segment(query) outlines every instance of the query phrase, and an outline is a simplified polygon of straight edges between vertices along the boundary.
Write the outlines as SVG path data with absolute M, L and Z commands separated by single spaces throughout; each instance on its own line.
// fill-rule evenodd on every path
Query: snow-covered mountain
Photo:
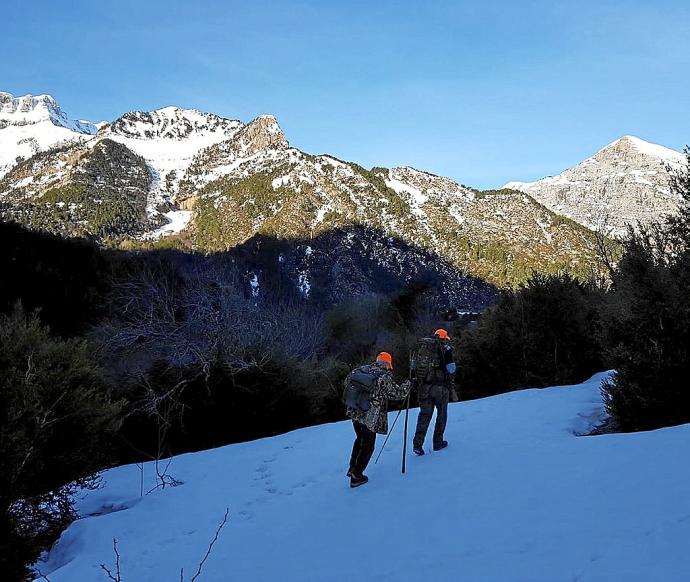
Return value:
M 416 458 L 408 446 L 407 473 L 401 476 L 402 422 L 398 422 L 378 463 L 368 466 L 369 484 L 351 490 L 345 474 L 354 435 L 350 421 L 297 430 L 283 435 L 180 456 L 165 465 L 180 485 L 158 488 L 154 462 L 113 468 L 103 473 L 103 487 L 78 498 L 79 518 L 66 531 L 38 567 L 53 582 L 90 582 L 107 579 L 99 564 L 115 571 L 114 538 L 117 542 L 121 580 L 159 582 L 189 578 L 196 572 L 228 509 L 227 520 L 203 565 L 200 581 L 250 580 L 260 582 L 371 580 L 497 581 L 686 582 L 690 568 L 690 475 L 686 459 L 690 424 L 640 433 L 582 436 L 605 416 L 599 388 L 603 373 L 580 385 L 514 392 L 480 400 L 450 404 L 447 430 L 448 448 Z M 416 409 L 409 414 L 414 427 Z
M 510 182 L 504 187 L 522 191 L 529 194 L 554 212 L 568 217 L 590 228 L 606 230 L 619 235 L 625 232 L 627 224 L 636 225 L 638 221 L 645 224 L 677 210 L 679 200 L 670 192 L 668 167 L 677 171 L 685 162 L 685 157 L 680 152 L 627 135 L 613 142 L 582 162 L 556 176 L 547 177 L 535 182 Z
M 48 149 L 41 147 L 30 158 L 13 160 L 0 181 L 0 215 L 27 225 L 69 235 L 89 235 L 101 241 L 119 241 L 126 237 L 151 238 L 182 232 L 193 247 L 203 251 L 226 250 L 259 234 L 292 239 L 313 237 L 331 229 L 359 225 L 416 246 L 450 261 L 457 268 L 500 285 L 522 281 L 534 270 L 590 272 L 595 266 L 591 233 L 553 213 L 526 194 L 509 190 L 481 193 L 451 180 L 408 167 L 367 169 L 329 155 L 311 155 L 291 146 L 274 116 L 262 115 L 246 124 L 199 111 L 168 107 L 150 112 L 131 112 L 101 127 L 95 135 L 59 126 L 73 138 Z M 13 109 L 42 100 L 31 97 L 10 100 Z M 57 113 L 45 119 L 60 119 Z
M 16 163 L 18 157 L 27 158 L 60 144 L 81 141 L 95 134 L 97 130 L 96 125 L 87 121 L 70 119 L 61 109 L 54 99 L 49 95 L 27 96 L 15 97 L 7 92 L 0 92 L 0 178 Z
M 150 112 L 131 112 L 122 116 L 115 121 L 102 127 L 98 134 L 98 139 L 109 139 L 121 143 L 144 159 L 151 170 L 153 181 L 148 203 L 150 212 L 159 204 L 172 201 L 177 193 L 179 182 L 198 153 L 209 146 L 232 138 L 243 125 L 240 121 L 227 119 L 211 114 L 192 109 L 182 109 L 175 107 L 168 107 Z

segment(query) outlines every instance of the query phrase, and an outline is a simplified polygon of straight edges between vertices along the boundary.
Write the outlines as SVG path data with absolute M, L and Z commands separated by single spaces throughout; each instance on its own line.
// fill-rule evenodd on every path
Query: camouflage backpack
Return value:
M 345 388 L 342 397 L 343 401 L 348 407 L 365 412 L 369 410 L 371 406 L 371 400 L 376 388 L 380 374 L 376 374 L 369 366 L 362 366 L 353 370 L 348 376 L 345 381 Z
M 446 382 L 446 375 L 442 347 L 441 342 L 438 338 L 423 338 L 418 341 L 415 356 L 415 364 L 416 376 L 421 382 L 429 384 Z

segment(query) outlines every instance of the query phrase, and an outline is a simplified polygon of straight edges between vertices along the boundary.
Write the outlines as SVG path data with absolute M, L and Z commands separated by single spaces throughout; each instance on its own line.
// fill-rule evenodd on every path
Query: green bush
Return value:
M 0 316 L 0 526 L 0 568 L 5 580 L 22 580 L 28 575 L 27 564 L 32 563 L 43 549 L 47 548 L 74 517 L 71 496 L 79 487 L 94 487 L 93 474 L 104 467 L 109 436 L 116 427 L 118 408 L 103 396 L 101 372 L 84 341 L 55 339 L 34 315 L 27 316 L 18 305 L 12 314 Z

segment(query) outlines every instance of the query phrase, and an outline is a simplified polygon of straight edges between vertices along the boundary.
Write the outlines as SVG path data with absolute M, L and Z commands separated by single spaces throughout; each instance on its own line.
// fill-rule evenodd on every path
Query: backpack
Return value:
M 368 411 L 371 406 L 371 400 L 377 386 L 379 375 L 363 367 L 359 367 L 354 369 L 347 378 L 345 382 L 345 389 L 342 396 L 343 402 L 349 407 L 364 412 Z
M 438 383 L 444 383 L 446 380 L 446 373 L 441 342 L 438 338 L 423 338 L 418 341 L 415 355 L 416 373 L 417 377 L 421 382 L 429 384 Z

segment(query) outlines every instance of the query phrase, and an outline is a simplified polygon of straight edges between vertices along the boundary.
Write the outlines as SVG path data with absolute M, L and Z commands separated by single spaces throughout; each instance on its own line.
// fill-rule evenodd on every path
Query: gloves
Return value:
M 459 397 L 455 388 L 451 388 L 450 390 L 449 397 L 450 402 L 457 402 L 459 401 Z

